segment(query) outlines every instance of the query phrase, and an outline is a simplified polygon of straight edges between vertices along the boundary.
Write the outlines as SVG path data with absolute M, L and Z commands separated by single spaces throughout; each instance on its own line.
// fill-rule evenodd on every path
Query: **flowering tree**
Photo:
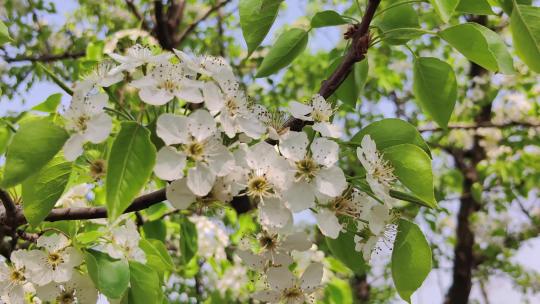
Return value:
M 1 88 L 7 98 L 17 99 L 21 90 L 47 78 L 64 92 L 49 96 L 43 103 L 0 120 L 1 185 L 0 235 L 1 239 L 0 292 L 2 302 L 96 303 L 100 294 L 112 303 L 168 303 L 175 302 L 242 303 L 254 301 L 276 303 L 350 303 L 390 301 L 396 294 L 408 303 L 432 271 L 452 262 L 452 279 L 444 303 L 467 303 L 475 279 L 482 288 L 492 274 L 505 273 L 525 292 L 537 292 L 539 275 L 521 268 L 510 259 L 523 242 L 538 235 L 539 213 L 529 203 L 538 191 L 538 136 L 540 49 L 540 9 L 527 1 L 390 1 L 372 0 L 314 5 L 298 25 L 284 27 L 268 46 L 261 46 L 284 6 L 280 0 L 211 1 L 202 8 L 193 1 L 123 1 L 106 3 L 83 1 L 65 26 L 59 29 L 40 21 L 39 14 L 55 12 L 54 1 L 5 2 L 0 31 L 5 74 Z M 306 52 L 307 45 L 320 30 L 344 29 L 344 40 L 328 52 Z M 455 236 L 449 241 L 446 221 L 457 216 Z M 382 284 L 376 284 L 376 259 L 383 257 Z M 80 18 L 91 24 L 86 33 L 72 33 L 79 25 Z M 396 111 L 386 117 L 372 106 L 379 104 Z M 527 219 L 514 223 L 508 216 L 522 212 Z M 311 218 L 313 225 L 299 224 L 301 217 Z M 69 95 L 69 103 L 61 105 L 62 95 Z M 242 35 L 247 49 L 236 41 Z

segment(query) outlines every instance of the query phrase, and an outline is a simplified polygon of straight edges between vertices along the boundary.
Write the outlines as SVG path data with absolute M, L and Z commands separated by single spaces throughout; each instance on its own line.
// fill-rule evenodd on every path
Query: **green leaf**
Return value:
M 391 267 L 393 280 L 397 290 L 402 299 L 410 303 L 410 297 L 421 285 L 431 270 L 432 264 L 432 256 L 431 249 L 425 237 L 419 227 L 414 223 L 404 219 L 399 220 L 397 235 L 394 244 Z
M 116 260 L 104 253 L 93 250 L 88 250 L 85 255 L 85 262 L 86 262 L 89 274 L 97 289 L 106 296 L 113 299 L 120 299 L 121 297 L 127 289 L 130 282 L 130 269 L 127 260 Z
M 512 14 L 514 5 L 514 0 L 499 0 L 497 1 L 506 14 L 510 16 Z M 532 0 L 516 0 L 516 3 L 519 4 L 526 5 L 530 5 L 532 4 Z
M 45 101 L 33 107 L 32 110 L 43 112 L 51 113 L 55 113 L 59 104 L 60 104 L 62 96 L 62 93 L 57 93 L 50 95 Z
M 311 20 L 311 27 L 314 28 L 318 28 L 332 26 L 341 25 L 349 23 L 347 19 L 343 18 L 340 14 L 332 10 L 327 10 L 316 13 Z
M 535 7 L 515 4 L 511 18 L 510 26 L 512 34 L 514 47 L 518 56 L 535 72 L 540 73 L 540 7 Z
M 441 127 L 446 128 L 452 114 L 457 98 L 457 83 L 455 74 L 451 66 L 445 62 L 436 58 L 428 57 L 420 57 L 415 60 L 414 65 L 414 75 L 413 88 L 414 96 L 424 112 L 431 116 Z
M 487 0 L 461 0 L 458 5 L 456 9 L 456 10 L 460 12 L 478 15 L 493 15 L 494 13 L 491 8 L 491 6 L 488 2 Z
M 409 144 L 400 144 L 383 149 L 383 157 L 389 161 L 394 168 L 394 173 L 401 183 L 413 193 L 432 207 L 436 207 L 437 205 L 434 194 L 433 175 L 431 165 L 431 160 L 424 150 L 415 145 Z
M 395 118 L 390 118 L 374 122 L 365 127 L 355 134 L 351 140 L 354 143 L 360 144 L 365 135 L 369 135 L 376 143 L 377 149 L 381 150 L 393 146 L 403 144 L 412 144 L 417 146 L 424 150 L 429 156 L 430 154 L 429 147 L 424 140 L 421 135 L 415 127 L 409 123 L 403 120 Z
M 384 37 L 384 41 L 386 41 L 391 44 L 401 44 L 408 41 L 419 37 L 427 33 L 426 31 L 421 29 L 415 28 L 401 28 L 397 29 L 394 29 L 383 33 Z
M 459 3 L 459 0 L 429 0 L 435 9 L 436 12 L 441 18 L 444 22 L 448 22 L 455 10 Z
M 4 154 L 4 153 L 7 149 L 8 145 L 12 135 L 10 129 L 6 126 L 0 126 L 0 155 Z
M 495 72 L 499 71 L 506 74 L 514 74 L 513 62 L 512 58 L 507 49 L 502 39 L 496 33 L 485 27 L 476 23 L 464 23 L 447 28 L 439 33 L 440 37 L 449 43 L 471 61 L 491 71 Z
M 412 29 L 419 28 L 419 24 L 418 15 L 416 11 L 411 4 L 403 4 L 396 6 L 392 7 L 381 14 L 376 25 L 383 33 L 392 31 L 400 29 L 408 28 Z M 409 40 L 407 36 L 403 37 L 400 37 L 396 35 L 391 35 L 387 36 L 384 36 L 384 40 L 386 43 L 398 45 L 399 44 L 405 44 Z M 393 2 L 392 5 L 396 5 Z
M 96 42 L 91 42 L 87 44 L 86 51 L 86 60 L 97 61 L 101 60 L 103 57 L 104 42 L 102 41 L 94 41 Z
M 181 258 L 184 264 L 188 264 L 191 259 L 196 255 L 198 247 L 198 237 L 197 230 L 195 224 L 190 221 L 187 217 L 184 216 L 180 218 L 180 246 Z
M 257 72 L 256 77 L 259 78 L 268 76 L 275 73 L 281 69 L 289 65 L 299 54 L 303 52 L 307 45 L 308 41 L 308 32 L 302 29 L 296 28 L 288 30 L 280 35 L 277 40 L 263 60 Z
M 167 232 L 167 228 L 165 222 L 162 220 L 157 220 L 153 221 L 148 221 L 143 224 L 143 229 L 145 237 L 151 239 L 155 239 L 163 241 L 165 241 L 166 236 Z
M 10 35 L 7 27 L 0 19 L 0 45 L 2 45 L 8 42 L 12 42 L 13 40 Z
M 129 262 L 130 280 L 130 287 L 128 296 L 130 304 L 138 304 L 161 303 L 163 295 L 161 289 L 161 283 L 157 272 L 152 268 L 140 263 L 131 261 L 133 262 Z
M 150 133 L 146 128 L 135 122 L 123 122 L 120 130 L 113 143 L 110 153 L 106 182 L 106 187 L 107 209 L 109 213 L 109 218 L 113 220 L 123 213 L 135 197 L 143 189 L 151 175 L 155 161 L 156 156 L 156 152 L 155 148 L 150 140 Z
M 239 3 L 239 7 L 240 23 L 244 39 L 248 47 L 248 57 L 260 45 L 268 33 L 277 16 L 280 5 L 284 0 L 241 0 Z
M 354 234 L 349 231 L 346 232 L 342 231 L 336 239 L 333 239 L 326 237 L 325 238 L 327 244 L 334 257 L 338 259 L 356 274 L 361 275 L 365 273 L 367 269 L 367 266 L 363 258 L 362 253 L 355 250 Z M 355 230 L 353 229 L 349 229 L 350 231 Z
M 363 60 L 354 65 L 353 70 L 342 83 L 338 88 L 335 93 L 338 99 L 342 101 L 351 108 L 355 109 L 360 94 L 364 87 L 367 80 L 368 73 L 369 67 L 367 60 Z M 338 57 L 332 62 L 327 70 L 326 75 L 329 76 L 336 70 L 343 59 L 343 57 Z
M 174 267 L 173 261 L 168 252 L 163 242 L 157 240 L 153 240 L 141 239 L 139 243 L 140 248 L 145 252 L 148 265 L 160 272 L 164 272 L 173 271 Z
M 37 173 L 26 179 L 22 184 L 23 212 L 29 223 L 35 226 L 39 225 L 45 218 L 53 208 L 56 203 L 61 196 L 69 180 L 72 168 L 71 163 L 65 160 L 63 156 L 59 154 L 48 163 Z
M 17 132 L 13 137 L 7 151 L 4 178 L 2 182 L 2 187 L 8 188 L 20 183 L 35 173 L 48 163 L 60 150 L 68 138 L 68 134 L 65 130 L 51 122 L 48 118 L 37 118 L 21 123 L 20 127 Z

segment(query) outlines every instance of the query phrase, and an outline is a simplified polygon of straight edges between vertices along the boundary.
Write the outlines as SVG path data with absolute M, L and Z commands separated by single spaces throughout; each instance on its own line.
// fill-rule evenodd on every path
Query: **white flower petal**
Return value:
M 294 161 L 298 161 L 303 160 L 305 156 L 307 151 L 307 147 L 309 142 L 306 132 L 297 132 L 291 131 L 284 134 L 281 138 L 279 145 L 280 152 L 285 158 L 290 159 Z
M 182 116 L 178 116 L 171 114 L 166 113 L 161 115 L 160 115 L 157 121 L 156 130 L 157 135 L 164 141 L 166 145 L 170 145 L 183 143 L 187 143 L 189 135 L 187 129 L 188 121 L 186 117 Z
M 219 144 L 213 148 L 211 152 L 211 156 L 208 160 L 209 165 L 212 171 L 218 176 L 224 176 L 230 173 L 233 169 L 235 164 L 233 155 L 226 147 L 221 144 Z
M 163 180 L 174 180 L 182 178 L 184 175 L 183 171 L 186 165 L 186 155 L 183 153 L 178 151 L 174 148 L 169 146 L 165 146 L 161 148 L 157 154 L 156 163 L 154 168 L 154 172 L 156 176 Z
M 308 105 L 294 101 L 289 103 L 289 110 L 292 116 L 298 119 L 304 120 L 306 121 L 310 121 L 314 120 L 310 117 L 305 116 L 309 114 L 310 114 L 312 110 L 312 107 Z
M 259 215 L 261 224 L 268 230 L 273 231 L 278 231 L 284 229 L 292 224 L 292 215 L 291 211 L 287 208 L 283 202 L 278 199 L 272 198 L 271 199 L 267 199 L 259 205 Z
M 196 197 L 190 190 L 187 186 L 187 182 L 186 179 L 180 179 L 173 182 L 167 186 L 166 193 L 167 200 L 176 208 L 181 210 L 186 209 L 194 202 L 196 201 Z
M 139 96 L 141 100 L 148 104 L 157 106 L 159 105 L 163 105 L 170 101 L 174 98 L 173 94 L 166 90 L 150 87 L 144 87 L 146 88 L 142 88 L 139 92 Z
M 40 236 L 37 240 L 37 246 L 40 247 L 47 249 L 50 252 L 54 252 L 64 248 L 69 245 L 69 240 L 65 235 L 61 234 L 53 234 L 49 235 L 44 235 Z
M 79 157 L 84 151 L 83 147 L 84 143 L 84 136 L 80 134 L 73 134 L 66 142 L 63 147 L 63 151 L 65 158 L 69 161 L 73 161 Z
M 281 297 L 281 293 L 277 291 L 269 290 L 262 290 L 264 291 L 260 291 L 256 292 L 252 295 L 253 299 L 264 302 L 274 303 L 278 303 Z
M 96 144 L 101 142 L 105 140 L 109 135 L 112 129 L 112 119 L 108 115 L 104 113 L 100 113 L 92 117 L 88 122 L 86 131 L 84 132 L 84 136 L 86 140 Z
M 298 232 L 289 235 L 283 240 L 280 247 L 285 250 L 288 251 L 296 250 L 299 251 L 305 251 L 311 248 L 313 243 L 309 240 L 309 236 L 304 232 Z
M 334 138 L 338 138 L 342 136 L 342 131 L 340 127 L 329 122 L 318 122 L 314 123 L 313 128 L 314 130 L 320 132 L 322 136 L 327 137 Z
M 196 87 L 189 87 L 183 86 L 180 90 L 175 92 L 175 94 L 178 98 L 186 101 L 192 103 L 201 103 L 204 101 L 202 92 L 201 92 L 200 88 Z
M 328 168 L 322 168 L 315 178 L 315 183 L 318 191 L 325 195 L 332 197 L 337 197 L 346 189 L 347 185 L 346 179 L 342 169 L 336 166 Z
M 311 146 L 312 156 L 315 161 L 319 164 L 324 166 L 329 167 L 333 165 L 338 161 L 339 153 L 339 145 L 335 142 L 331 140 L 325 138 L 319 137 L 314 140 Z
M 198 141 L 202 141 L 208 138 L 213 135 L 217 131 L 216 124 L 215 120 L 209 112 L 205 110 L 197 110 L 190 115 L 188 119 L 188 129 L 190 134 Z
M 340 231 L 342 230 L 342 226 L 339 221 L 335 214 L 331 211 L 327 209 L 322 209 L 315 215 L 319 229 L 324 235 L 330 238 L 335 239 L 339 236 Z
M 216 175 L 212 172 L 208 166 L 202 163 L 198 163 L 195 167 L 189 169 L 187 180 L 187 184 L 190 190 L 196 195 L 202 197 L 207 195 L 211 190 L 216 179 Z
M 274 290 L 283 290 L 289 288 L 294 287 L 296 283 L 296 278 L 290 271 L 287 267 L 271 267 L 267 272 L 267 280 L 270 287 Z
M 317 289 L 321 285 L 321 281 L 323 276 L 323 265 L 320 263 L 311 263 L 307 268 L 302 275 L 301 280 L 300 278 L 301 283 L 301 287 L 303 291 L 307 293 L 311 293 Z
M 212 82 L 206 82 L 203 87 L 203 92 L 204 100 L 205 104 L 209 111 L 211 113 L 215 115 L 217 113 L 222 109 L 224 105 L 224 101 L 221 95 L 220 90 L 217 85 Z
M 241 116 L 236 118 L 240 131 L 244 133 L 248 136 L 254 139 L 259 139 L 266 130 L 266 128 L 260 121 L 253 117 L 247 117 Z
M 298 182 L 291 185 L 283 194 L 284 199 L 287 201 L 288 205 L 292 212 L 299 212 L 310 208 L 314 206 L 315 202 L 315 196 L 311 185 L 304 182 Z
M 245 264 L 251 268 L 262 271 L 265 267 L 267 263 L 267 259 L 262 256 L 251 253 L 251 251 L 243 250 L 237 250 L 236 253 Z

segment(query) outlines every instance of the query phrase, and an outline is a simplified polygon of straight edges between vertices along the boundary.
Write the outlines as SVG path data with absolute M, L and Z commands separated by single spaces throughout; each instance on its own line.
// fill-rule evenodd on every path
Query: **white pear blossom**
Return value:
M 263 141 L 258 143 L 253 146 L 246 149 L 242 165 L 247 169 L 247 175 L 246 194 L 252 198 L 257 198 L 263 203 L 265 199 L 273 197 L 278 198 L 282 197 L 282 193 L 290 186 L 293 180 L 293 172 L 287 160 L 280 156 L 273 146 Z
M 344 173 L 336 164 L 338 160 L 339 148 L 338 144 L 333 141 L 320 137 L 315 139 L 310 145 L 306 133 L 290 131 L 282 137 L 279 145 L 281 153 L 288 159 L 295 168 L 295 182 L 284 194 L 284 198 L 288 201 L 290 209 L 294 212 L 298 212 L 310 208 L 314 206 L 315 198 L 321 194 L 331 197 L 337 197 L 346 189 L 347 185 L 346 179 Z M 311 148 L 308 152 L 308 146 Z
M 79 82 L 75 86 L 74 91 L 83 92 L 88 91 L 96 87 L 108 87 L 117 83 L 124 79 L 124 75 L 120 72 L 115 70 L 116 66 L 111 60 L 105 60 L 100 62 L 92 72 L 85 77 L 85 79 Z
M 95 304 L 98 299 L 98 292 L 89 276 L 84 276 L 77 272 L 74 272 L 71 280 L 63 283 L 49 283 L 48 285 L 37 287 L 36 290 L 37 296 L 43 301 L 62 303 Z
M 112 129 L 112 119 L 105 113 L 103 109 L 106 105 L 108 100 L 108 95 L 101 93 L 86 93 L 82 92 L 74 95 L 70 106 L 63 116 L 67 119 L 66 129 L 72 133 L 71 137 L 65 143 L 63 149 L 65 158 L 70 161 L 74 160 L 83 153 L 83 146 L 85 142 L 99 143 L 107 139 Z
M 365 135 L 362 139 L 361 146 L 357 148 L 357 156 L 366 171 L 366 179 L 371 189 L 377 197 L 390 207 L 394 206 L 396 204 L 397 200 L 391 197 L 389 193 L 391 184 L 397 180 L 393 173 L 393 168 L 387 161 L 383 159 L 379 151 L 377 150 L 375 141 L 373 141 L 369 135 Z
M 193 103 L 199 103 L 203 102 L 203 96 L 201 90 L 202 86 L 201 82 L 193 79 L 195 76 L 185 69 L 183 65 L 166 62 L 157 65 L 150 70 L 148 74 L 139 79 L 132 81 L 130 84 L 134 87 L 139 89 L 139 96 L 143 102 L 153 105 L 163 105 L 170 101 L 175 97 Z
M 56 206 L 65 208 L 80 207 L 88 207 L 87 198 L 92 188 L 91 184 L 84 183 L 74 186 L 64 193 L 58 201 L 57 200 Z
M 278 267 L 270 268 L 267 273 L 267 280 L 270 290 L 260 291 L 254 294 L 254 298 L 258 300 L 273 303 L 301 304 L 314 302 L 312 295 L 320 286 L 323 275 L 323 265 L 319 263 L 313 263 L 306 269 L 300 278 L 296 277 L 287 267 Z
M 312 97 L 312 98 L 309 104 L 305 104 L 297 102 L 291 102 L 289 109 L 290 112 L 293 117 L 306 121 L 314 121 L 313 128 L 314 130 L 320 132 L 322 136 L 326 137 L 337 138 L 341 136 L 342 132 L 340 127 L 331 123 L 330 119 L 334 112 L 332 105 L 325 100 L 321 95 L 317 94 Z
M 241 258 L 244 263 L 250 267 L 259 270 L 264 270 L 271 266 L 287 266 L 293 263 L 290 252 L 294 250 L 299 251 L 305 251 L 312 247 L 312 243 L 305 232 L 297 232 L 289 234 L 282 234 L 270 231 L 264 230 L 257 235 L 256 241 L 258 248 L 257 252 L 255 254 L 248 248 L 242 248 L 236 251 L 237 255 Z
M 74 271 L 74 267 L 78 266 L 83 262 L 81 253 L 75 248 L 70 245 L 70 241 L 64 234 L 52 234 L 48 236 L 43 235 L 38 238 L 37 245 L 42 250 L 32 250 L 28 252 L 28 258 L 25 263 L 29 271 L 28 279 L 32 282 L 40 286 L 48 284 L 52 282 L 61 283 L 71 280 Z
M 131 72 L 136 68 L 145 64 L 149 63 L 154 64 L 158 64 L 166 62 L 172 57 L 172 53 L 165 53 L 154 55 L 151 49 L 142 45 L 136 44 L 127 49 L 125 55 L 122 55 L 114 53 L 108 54 L 112 58 L 121 64 L 112 70 L 111 69 L 111 73 L 117 73 L 122 71 L 126 71 Z
M 28 252 L 21 250 L 16 250 L 11 253 L 10 259 L 12 264 L 6 264 L 4 261 L 0 262 L 0 296 L 13 304 L 23 304 L 25 303 L 24 299 L 25 291 L 32 288 L 32 284 L 27 280 L 29 276 L 28 270 L 26 267 L 26 263 L 29 259 Z
M 260 105 L 254 106 L 250 106 L 244 92 L 242 91 L 238 82 L 234 79 L 230 79 L 221 82 L 221 88 L 213 82 L 205 82 L 203 89 L 205 104 L 212 115 L 216 115 L 224 132 L 229 138 L 233 138 L 238 133 L 243 133 L 252 138 L 257 139 L 267 130 L 262 121 L 259 120 L 258 115 L 266 110 Z
M 220 57 L 206 56 L 191 56 L 179 50 L 173 49 L 174 53 L 178 56 L 183 64 L 189 69 L 195 73 L 198 73 L 204 76 L 213 78 L 222 88 L 224 84 L 232 79 L 235 79 L 232 68 L 225 60 L 226 59 Z
M 111 228 L 106 237 L 107 241 L 98 245 L 95 249 L 106 253 L 111 257 L 115 259 L 124 259 L 136 261 L 142 263 L 146 263 L 146 256 L 143 250 L 139 247 L 140 235 L 135 224 L 132 220 L 127 220 L 124 224 Z
M 210 192 L 218 176 L 224 176 L 230 173 L 234 165 L 234 157 L 223 144 L 218 136 L 215 122 L 207 110 L 197 110 L 187 117 L 164 114 L 159 117 L 157 123 L 157 135 L 163 139 L 166 144 L 158 153 L 154 171 L 159 178 L 166 180 L 181 179 L 184 175 L 183 171 L 188 159 L 195 164 L 188 170 L 187 183 L 190 190 L 197 196 L 205 196 Z M 177 149 L 174 145 L 179 146 Z
M 372 253 L 376 250 L 381 242 L 384 244 L 393 244 L 392 236 L 393 238 L 395 235 L 395 227 L 392 223 L 393 217 L 389 208 L 385 205 L 380 203 L 373 199 L 367 199 L 363 205 L 363 209 L 361 213 L 360 221 L 357 222 L 357 229 L 361 236 L 357 235 L 354 236 L 355 250 L 362 253 L 365 261 L 370 261 Z

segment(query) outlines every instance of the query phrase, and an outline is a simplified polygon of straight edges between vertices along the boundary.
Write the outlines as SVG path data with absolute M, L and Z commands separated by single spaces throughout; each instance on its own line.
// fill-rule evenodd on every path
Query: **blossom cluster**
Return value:
M 296 303 L 306 302 L 321 283 L 323 268 L 318 261 L 307 266 L 299 278 L 288 269 L 293 262 L 293 251 L 302 252 L 313 247 L 308 235 L 294 230 L 293 213 L 309 210 L 314 213 L 320 232 L 326 237 L 336 239 L 343 233 L 353 233 L 356 250 L 363 253 L 365 260 L 369 260 L 379 241 L 386 238 L 386 233 L 396 218 L 395 212 L 396 200 L 390 196 L 390 188 L 397 182 L 392 168 L 377 149 L 375 141 L 367 134 L 357 146 L 357 156 L 366 173 L 367 189 L 360 190 L 348 180 L 340 166 L 340 146 L 336 139 L 342 136 L 341 127 L 332 121 L 336 107 L 317 93 L 307 103 L 291 102 L 286 111 L 290 116 L 311 126 L 312 131 L 294 131 L 280 124 L 282 115 L 274 115 L 262 105 L 253 103 L 244 91 L 242 83 L 235 77 L 232 67 L 223 59 L 209 56 L 191 56 L 179 50 L 157 54 L 150 49 L 136 44 L 123 54 L 109 54 L 112 59 L 101 62 L 94 72 L 75 85 L 72 102 L 65 113 L 66 129 L 72 134 L 63 149 L 66 159 L 75 160 L 84 153 L 85 143 L 100 143 L 106 140 L 113 129 L 113 119 L 109 115 L 107 87 L 125 80 L 136 91 L 141 101 L 152 106 L 161 106 L 173 102 L 183 107 L 166 107 L 166 111 L 155 118 L 156 135 L 165 143 L 158 150 L 154 173 L 157 178 L 167 182 L 166 195 L 168 201 L 177 209 L 204 208 L 229 204 L 237 197 L 245 195 L 256 209 L 261 231 L 256 235 L 243 241 L 237 253 L 246 265 L 265 274 L 268 288 L 257 293 L 253 296 L 261 301 Z M 128 219 L 123 225 L 109 226 L 95 249 L 108 253 L 113 258 L 145 262 L 145 255 L 138 245 L 140 236 L 134 223 Z M 207 243 L 202 242 L 198 245 L 206 247 L 225 242 L 226 235 L 216 235 Z M 213 250 L 206 253 L 225 258 L 225 252 Z M 80 207 L 75 196 L 63 202 Z M 74 192 L 89 190 L 82 186 Z

